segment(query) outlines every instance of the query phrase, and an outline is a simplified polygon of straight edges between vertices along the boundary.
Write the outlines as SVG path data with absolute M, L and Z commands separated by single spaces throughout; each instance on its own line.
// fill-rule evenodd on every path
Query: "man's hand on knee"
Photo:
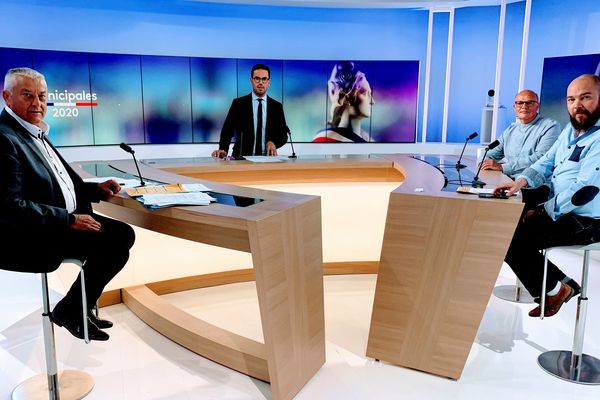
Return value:
M 74 220 L 70 225 L 70 229 L 81 230 L 94 231 L 99 232 L 101 229 L 101 224 L 97 221 L 91 216 L 86 214 L 73 214 Z

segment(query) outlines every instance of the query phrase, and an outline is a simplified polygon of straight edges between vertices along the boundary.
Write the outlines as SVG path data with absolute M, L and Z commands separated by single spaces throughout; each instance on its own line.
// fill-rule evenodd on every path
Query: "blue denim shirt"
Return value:
M 547 152 L 556 141 L 560 133 L 560 125 L 555 121 L 548 118 L 543 118 L 538 115 L 534 120 L 526 124 L 524 124 L 518 121 L 511 124 L 502 134 L 498 140 L 500 143 L 497 147 L 489 151 L 486 157 L 495 161 L 499 161 L 505 158 L 507 160 L 502 165 L 503 173 L 513 178 L 530 166 Z
M 592 201 L 582 206 L 576 206 L 571 203 L 571 198 L 576 191 L 585 186 L 591 185 L 600 187 L 600 120 L 585 133 L 576 138 L 574 129 L 570 123 L 564 128 L 559 137 L 549 151 L 530 167 L 525 170 L 517 178 L 524 177 L 530 187 L 536 187 L 549 182 L 551 189 L 551 198 L 544 205 L 547 213 L 554 220 L 569 212 L 586 217 L 600 218 L 600 196 L 596 196 Z

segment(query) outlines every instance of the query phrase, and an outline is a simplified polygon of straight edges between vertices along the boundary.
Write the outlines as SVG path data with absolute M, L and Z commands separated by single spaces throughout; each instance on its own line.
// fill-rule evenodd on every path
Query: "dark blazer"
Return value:
M 223 125 L 220 136 L 219 149 L 228 152 L 231 141 L 234 135 L 236 136 L 236 141 L 233 148 L 232 156 L 247 155 L 253 155 L 254 150 L 253 146 L 255 138 L 252 103 L 252 94 L 250 94 L 234 99 L 232 103 Z M 265 134 L 265 142 L 272 141 L 278 149 L 287 142 L 287 133 L 288 129 L 286 123 L 282 104 L 279 102 L 267 96 L 267 110 Z M 240 141 L 243 148 L 240 154 Z
M 49 238 L 53 238 L 69 228 L 69 217 L 60 187 L 48 163 L 31 136 L 10 114 L 3 110 L 0 116 L 0 242 L 2 246 L 0 253 L 0 268 L 25 272 L 47 272 L 58 268 L 61 260 L 39 254 L 36 250 L 36 243 L 47 242 Z M 73 181 L 76 193 L 77 207 L 76 213 L 92 213 L 91 201 L 100 201 L 97 183 L 85 183 L 73 170 L 59 154 L 60 159 Z M 46 138 L 46 143 L 52 147 L 50 143 Z

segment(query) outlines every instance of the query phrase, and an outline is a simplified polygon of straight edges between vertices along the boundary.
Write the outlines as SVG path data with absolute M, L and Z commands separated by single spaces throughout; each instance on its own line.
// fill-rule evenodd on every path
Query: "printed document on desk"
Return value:
M 152 194 L 145 194 L 136 198 L 143 204 L 148 207 L 155 208 L 159 208 L 173 206 L 196 205 L 209 205 L 212 201 L 216 201 L 216 199 L 203 192 L 191 192 L 187 193 L 174 193 Z
M 131 188 L 126 190 L 127 194 L 131 197 L 136 197 L 148 194 L 170 194 L 178 193 L 199 192 L 207 191 L 211 190 L 202 184 L 167 184 L 169 185 L 146 186 Z
M 277 156 L 245 156 L 245 159 L 252 162 L 259 163 L 272 163 L 283 162 L 283 160 Z

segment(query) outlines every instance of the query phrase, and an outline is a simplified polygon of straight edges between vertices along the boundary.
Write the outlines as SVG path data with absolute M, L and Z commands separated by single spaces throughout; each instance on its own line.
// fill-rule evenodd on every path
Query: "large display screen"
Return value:
M 112 145 L 124 142 L 135 144 L 196 143 L 216 143 L 232 100 L 251 91 L 250 70 L 255 63 L 265 63 L 271 68 L 271 80 L 268 95 L 283 103 L 286 120 L 296 142 L 397 142 L 408 143 L 415 142 L 419 69 L 419 61 L 320 61 L 235 59 L 88 53 L 0 48 L 0 74 L 4 75 L 8 69 L 16 67 L 32 67 L 45 75 L 48 87 L 48 109 L 46 120 L 51 126 L 50 137 L 57 146 Z
M 589 55 L 583 55 L 559 57 L 547 58 L 544 61 L 540 104 L 541 102 L 540 115 L 551 118 L 560 123 L 562 128 L 569 123 L 569 117 L 566 108 L 566 91 L 570 82 L 577 77 L 583 74 L 592 73 L 600 76 L 600 54 L 593 54 Z

